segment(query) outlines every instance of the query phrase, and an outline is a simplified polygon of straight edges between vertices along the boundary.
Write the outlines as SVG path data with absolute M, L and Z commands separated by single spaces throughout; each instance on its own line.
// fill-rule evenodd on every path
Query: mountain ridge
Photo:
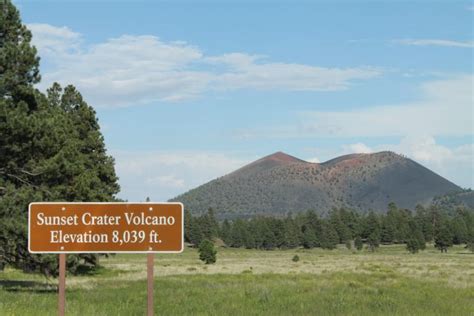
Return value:
M 171 201 L 181 201 L 192 213 L 199 214 L 212 207 L 221 218 L 246 217 L 256 215 L 283 215 L 289 212 L 298 212 L 312 209 L 320 213 L 324 213 L 335 207 L 347 207 L 364 212 L 371 210 L 383 212 L 390 201 L 404 208 L 413 208 L 418 204 L 428 204 L 434 197 L 461 190 L 458 186 L 411 159 L 388 151 L 366 154 L 350 154 L 334 158 L 322 163 L 311 163 L 282 152 L 277 152 L 259 159 L 219 178 L 213 180 L 176 197 Z

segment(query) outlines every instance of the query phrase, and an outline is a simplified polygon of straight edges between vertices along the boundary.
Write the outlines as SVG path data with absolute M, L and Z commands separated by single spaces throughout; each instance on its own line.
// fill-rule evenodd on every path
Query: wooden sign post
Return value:
M 63 316 L 64 316 L 65 312 L 65 288 L 66 266 L 66 254 L 62 253 L 60 254 L 59 255 L 59 269 L 58 300 L 58 315 Z
M 154 261 L 154 254 L 151 253 L 147 255 L 147 316 L 153 316 L 153 289 Z
M 30 203 L 29 209 L 28 230 L 28 245 L 30 253 L 59 253 L 58 315 L 65 315 L 65 306 L 66 253 L 147 253 L 147 315 L 153 315 L 153 285 L 154 253 L 181 253 L 184 245 L 184 222 L 183 205 L 179 203 L 95 203 L 91 202 L 73 203 L 65 202 L 43 203 Z

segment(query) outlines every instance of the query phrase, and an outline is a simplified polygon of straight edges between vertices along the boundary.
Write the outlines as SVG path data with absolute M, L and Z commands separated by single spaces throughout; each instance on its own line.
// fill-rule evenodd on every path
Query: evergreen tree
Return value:
M 31 34 L 21 22 L 17 11 L 10 1 L 1 1 L 0 8 L 0 136 L 0 219 L 0 266 L 10 265 L 31 272 L 41 272 L 47 275 L 55 275 L 57 271 L 57 256 L 30 254 L 27 249 L 27 205 L 33 201 L 112 201 L 119 188 L 115 174 L 113 158 L 107 155 L 94 110 L 85 103 L 79 93 L 71 85 L 64 90 L 55 83 L 46 96 L 34 89 L 33 85 L 39 81 L 38 60 L 35 48 L 30 45 Z M 98 256 L 93 254 L 68 255 L 68 270 L 74 273 L 80 264 L 87 263 L 95 266 L 98 262 Z
M 113 158 L 107 154 L 104 139 L 101 133 L 95 110 L 84 101 L 81 95 L 73 86 L 69 85 L 64 90 L 61 96 L 60 108 L 66 115 L 68 123 L 75 128 L 68 138 L 68 144 L 62 148 L 67 152 L 59 153 L 55 158 L 59 159 L 55 170 L 51 170 L 52 175 L 47 182 L 57 184 L 58 179 L 62 184 L 55 186 L 55 191 L 63 200 L 74 201 L 114 201 L 114 195 L 119 191 L 118 178 L 115 173 Z M 78 256 L 90 263 L 95 264 L 98 257 L 94 254 L 82 254 Z M 50 98 L 51 93 L 48 93 L 47 102 L 52 108 L 55 103 Z M 56 83 L 51 89 L 62 88 Z M 69 263 L 75 258 L 71 257 Z
M 456 215 L 455 216 L 450 222 L 450 229 L 453 234 L 453 243 L 457 245 L 467 243 L 468 239 L 469 231 L 465 221 L 461 210 L 458 210 Z
M 231 233 L 232 227 L 228 220 L 226 218 L 222 223 L 222 225 L 220 231 L 220 238 L 223 240 L 226 245 L 230 246 L 231 244 Z
M 368 239 L 370 235 L 374 232 L 376 232 L 379 236 L 380 234 L 381 227 L 380 222 L 378 216 L 372 211 L 370 211 L 364 221 L 363 226 L 362 233 L 361 237 L 367 239 Z
M 242 219 L 238 219 L 233 223 L 231 233 L 231 240 L 230 244 L 232 247 L 239 248 L 243 246 L 244 246 L 244 238 L 243 238 L 246 233 L 246 229 L 245 224 Z
M 324 249 L 334 249 L 336 248 L 339 241 L 339 237 L 336 230 L 335 229 L 330 222 L 326 221 L 324 221 L 322 226 L 321 247 Z
M 378 231 L 376 230 L 369 235 L 367 242 L 369 250 L 373 252 L 379 247 L 380 243 L 380 235 Z
M 466 246 L 466 248 L 472 252 L 474 252 L 474 239 L 472 239 L 469 241 L 468 242 Z
M 191 214 L 189 210 L 185 208 L 184 213 L 184 238 L 185 242 L 191 243 L 190 231 L 191 229 L 191 223 L 193 219 Z
M 402 243 L 406 241 L 406 239 L 410 238 L 409 234 L 410 234 L 409 222 L 411 218 L 411 212 L 408 210 L 403 210 L 398 208 L 395 203 L 391 202 L 388 206 L 388 210 L 386 216 L 382 218 L 382 225 L 380 233 L 381 241 L 386 242 L 392 243 L 393 242 Z
M 352 244 L 350 240 L 346 240 L 345 245 L 348 250 L 351 250 L 352 248 Z
M 409 224 L 411 220 L 412 216 L 410 210 L 406 209 L 398 209 L 397 211 L 396 224 L 396 228 L 394 238 L 396 242 L 401 243 L 405 242 L 409 237 L 410 239 L 410 229 Z
M 359 234 L 360 234 L 360 218 L 359 214 L 352 210 L 348 210 L 344 208 L 340 208 L 339 211 L 339 215 L 343 223 L 348 230 L 347 237 L 343 239 L 352 239 Z
M 442 252 L 447 252 L 447 249 L 453 245 L 453 235 L 447 223 L 442 223 L 440 227 L 437 231 L 435 235 L 435 247 L 441 251 Z
M 302 243 L 304 247 L 309 249 L 315 247 L 320 246 L 321 223 L 318 217 L 314 211 L 310 210 L 306 212 L 302 218 Z
M 395 238 L 396 223 L 395 222 L 392 214 L 388 213 L 387 215 L 382 218 L 381 233 L 381 241 L 385 243 L 393 243 Z
M 363 249 L 363 244 L 362 240 L 360 236 L 357 236 L 354 241 L 354 244 L 355 248 L 359 251 Z
M 257 248 L 256 239 L 256 234 L 258 233 L 258 229 L 259 229 L 257 224 L 254 220 L 250 220 L 252 221 L 247 222 L 245 226 L 244 234 L 242 235 L 243 239 L 243 243 L 246 249 L 253 249 Z
M 268 224 L 264 222 L 264 225 L 261 227 L 262 231 L 262 235 L 263 239 L 262 248 L 266 250 L 271 250 L 275 248 L 276 246 L 276 240 L 274 232 L 269 226 Z
M 474 227 L 471 227 L 470 234 L 469 232 L 466 248 L 472 252 L 474 252 Z
M 252 237 L 255 249 L 259 249 L 263 248 L 263 244 L 264 240 L 263 231 L 262 226 L 263 228 L 263 218 L 259 217 L 258 217 L 251 219 L 252 233 Z
M 289 216 L 288 216 L 285 221 L 284 226 L 285 235 L 284 242 L 284 247 L 287 248 L 295 248 L 299 246 L 300 242 L 300 229 L 296 222 Z
M 310 226 L 315 229 L 317 228 L 320 223 L 320 221 L 317 214 L 312 210 L 308 210 L 305 214 L 303 218 L 303 223 L 306 225 Z
M 219 226 L 213 209 L 209 208 L 206 214 L 202 216 L 201 222 L 202 224 L 201 230 L 202 230 L 204 237 L 211 240 L 218 236 Z
M 419 250 L 419 245 L 418 241 L 414 238 L 409 238 L 406 243 L 406 247 L 409 252 L 413 253 L 413 254 L 418 252 Z
M 422 232 L 421 228 L 416 220 L 412 218 L 409 223 L 409 227 L 410 231 L 409 237 L 406 240 L 406 249 L 412 253 L 416 253 L 420 250 L 425 250 L 426 246 L 425 238 Z
M 351 231 L 342 218 L 341 213 L 343 213 L 346 211 L 342 208 L 338 210 L 335 210 L 337 209 L 331 211 L 330 215 L 329 220 L 336 231 L 338 235 L 338 242 L 340 243 L 344 243 L 352 238 L 352 234 Z
M 194 218 L 190 221 L 190 225 L 189 234 L 190 242 L 195 246 L 193 247 L 198 247 L 200 244 L 205 238 L 202 228 L 202 218 Z
M 314 230 L 311 226 L 307 225 L 305 227 L 304 225 L 302 229 L 303 231 L 303 235 L 302 239 L 303 239 L 302 243 L 304 248 L 309 249 L 313 248 L 317 246 L 317 243 L 316 234 Z
M 285 225 L 285 222 L 281 219 L 265 217 L 263 220 L 268 226 L 272 232 L 272 235 L 268 233 L 267 235 L 271 237 L 273 235 L 273 239 L 274 247 L 280 248 L 286 246 L 287 228 Z M 294 233 L 290 238 L 294 238 L 295 237 Z
M 373 211 L 370 211 L 365 221 L 364 236 L 367 240 L 368 250 L 375 251 L 379 247 L 380 243 L 381 226 L 379 218 Z M 394 205 L 389 205 L 389 211 L 393 210 Z
M 445 221 L 444 220 L 443 216 L 437 206 L 436 206 L 431 205 L 428 211 L 427 218 L 428 225 L 431 225 L 430 229 L 432 233 L 432 238 L 428 240 L 434 240 L 437 233 L 441 224 Z M 425 239 L 426 241 L 426 236 Z
M 418 227 L 420 228 L 423 234 L 426 243 L 427 242 L 432 241 L 434 238 L 434 228 L 430 214 L 430 212 L 420 205 L 417 205 L 415 209 L 416 211 L 415 217 L 414 217 Z
M 32 34 L 21 21 L 19 12 L 11 2 L 10 0 L 4 0 L 0 2 L 0 99 L 4 101 L 6 100 L 14 104 L 23 103 L 28 109 L 32 109 L 36 108 L 35 92 L 32 85 L 40 81 L 39 64 L 39 59 L 36 48 L 31 45 Z
M 216 258 L 217 252 L 215 248 L 213 243 L 209 240 L 208 239 L 204 239 L 199 245 L 199 258 L 206 264 L 212 264 L 216 262 Z

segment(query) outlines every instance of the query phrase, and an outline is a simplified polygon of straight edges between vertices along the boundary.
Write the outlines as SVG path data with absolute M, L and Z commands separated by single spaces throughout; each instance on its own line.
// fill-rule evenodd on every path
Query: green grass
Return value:
M 157 314 L 170 315 L 347 315 L 474 315 L 474 255 L 466 253 L 461 247 L 452 249 L 448 254 L 442 254 L 431 249 L 416 255 L 407 254 L 401 246 L 387 246 L 372 254 L 367 252 L 355 253 L 342 248 L 333 251 L 313 250 L 292 250 L 262 251 L 238 249 L 219 249 L 217 264 L 207 266 L 198 261 L 196 250 L 188 249 L 181 255 L 157 255 L 155 262 L 155 309 Z M 121 255 L 102 261 L 104 268 L 95 275 L 67 277 L 67 315 L 144 315 L 146 304 L 146 255 Z M 55 280 L 47 280 L 37 275 L 27 275 L 15 270 L 8 269 L 0 274 L 0 315 L 55 315 L 57 303 Z M 291 260 L 296 253 L 300 258 L 299 263 Z

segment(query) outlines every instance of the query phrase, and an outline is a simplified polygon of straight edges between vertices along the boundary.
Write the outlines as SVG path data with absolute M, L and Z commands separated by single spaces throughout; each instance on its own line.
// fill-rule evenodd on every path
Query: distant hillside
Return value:
M 463 190 L 440 196 L 435 197 L 433 200 L 433 204 L 438 206 L 448 211 L 454 211 L 460 207 L 465 208 L 474 209 L 474 191 L 469 189 L 467 190 Z
M 342 156 L 323 163 L 309 163 L 281 152 L 277 152 L 247 165 L 227 175 L 211 181 L 172 199 L 183 203 L 193 214 L 199 214 L 211 207 L 222 217 L 230 218 L 251 216 L 257 214 L 283 215 L 290 211 L 297 212 L 312 209 L 322 214 L 334 207 L 346 206 L 361 211 L 372 209 L 376 211 L 385 211 L 388 203 L 393 201 L 401 208 L 413 208 L 418 204 L 429 204 L 434 197 L 461 190 L 461 188 L 412 160 L 391 152 L 382 152 L 371 154 L 354 154 Z

